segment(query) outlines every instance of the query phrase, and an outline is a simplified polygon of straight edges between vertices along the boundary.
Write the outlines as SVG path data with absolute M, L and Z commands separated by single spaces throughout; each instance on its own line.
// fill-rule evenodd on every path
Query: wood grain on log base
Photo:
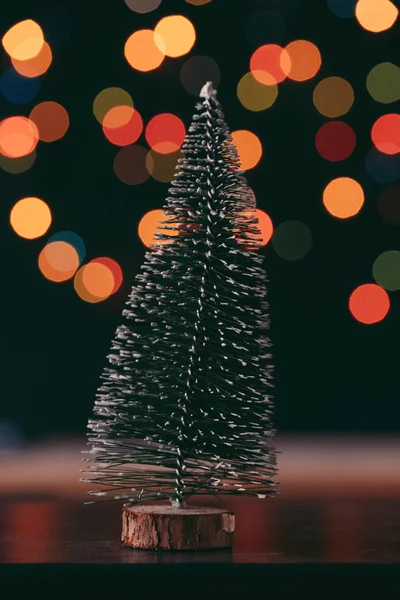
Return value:
M 226 510 L 214 508 L 179 508 L 172 506 L 155 505 L 151 506 L 131 506 L 127 505 L 123 507 L 121 540 L 124 545 L 135 548 L 161 550 L 193 550 L 219 548 L 229 548 L 232 544 L 232 536 L 235 526 L 235 518 L 233 512 Z

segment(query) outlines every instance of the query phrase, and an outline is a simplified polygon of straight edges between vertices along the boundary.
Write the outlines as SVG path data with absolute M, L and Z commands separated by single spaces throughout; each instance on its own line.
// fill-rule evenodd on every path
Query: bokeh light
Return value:
M 301 222 L 294 220 L 282 222 L 276 229 L 273 234 L 271 242 L 276 253 L 282 258 L 286 260 L 293 261 L 298 260 L 306 256 L 309 252 L 312 246 L 312 235 L 308 226 Z
M 166 56 L 173 57 L 179 57 L 188 53 L 192 48 L 196 39 L 196 34 L 195 29 L 191 21 L 182 15 L 172 15 L 163 18 L 159 21 L 154 30 L 155 36 L 155 42 L 160 51 L 165 53 Z
M 315 140 L 315 144 L 318 152 L 323 158 L 332 162 L 337 162 L 348 158 L 354 150 L 356 145 L 356 137 L 352 128 L 346 123 L 339 121 L 332 121 L 324 124 L 318 131 Z
M 19 174 L 28 171 L 33 165 L 36 159 L 36 149 L 34 151 L 26 155 L 19 158 L 10 158 L 0 153 L 0 168 L 7 172 L 11 174 Z
M 177 223 L 169 223 L 173 218 L 172 216 L 164 214 L 162 210 L 157 209 L 150 211 L 144 215 L 139 223 L 138 232 L 139 237 L 144 245 L 151 249 L 151 244 L 157 244 L 166 245 L 171 244 L 173 240 L 161 240 L 155 238 L 155 233 L 159 234 L 175 236 L 179 236 L 180 231 Z M 161 229 L 165 227 L 169 229 Z
M 137 13 L 143 14 L 151 12 L 158 8 L 160 5 L 162 0 L 124 0 L 126 5 L 133 11 Z
M 9 158 L 19 158 L 32 153 L 35 149 L 39 140 L 39 133 L 35 124 L 28 118 L 20 116 L 16 116 L 7 118 L 0 122 L 0 153 Z
M 242 214 L 247 219 L 257 219 L 257 223 L 251 225 L 251 227 L 255 227 L 260 230 L 261 234 L 255 234 L 251 236 L 251 240 L 240 239 L 238 234 L 238 240 L 241 246 L 245 246 L 245 249 L 252 250 L 257 250 L 261 248 L 258 245 L 265 246 L 270 240 L 273 234 L 274 229 L 272 221 L 269 215 L 262 210 L 256 208 L 255 211 L 247 211 Z M 253 246 L 251 244 L 252 239 L 258 244 Z
M 191 94 L 198 96 L 201 89 L 206 82 L 211 81 L 214 85 L 215 89 L 219 85 L 221 78 L 220 70 L 218 64 L 211 57 L 199 55 L 188 58 L 182 66 L 180 72 L 180 80 L 184 88 Z
M 183 144 L 186 134 L 185 126 L 181 119 L 175 115 L 168 113 L 164 113 L 154 116 L 149 122 L 146 128 L 145 135 L 147 142 L 151 149 L 161 154 L 166 154 L 176 152 Z
M 322 60 L 320 52 L 316 45 L 309 41 L 305 40 L 296 40 L 286 45 L 285 50 L 289 57 L 289 63 L 285 67 L 285 62 L 282 64 L 289 79 L 300 82 L 308 80 L 314 77 L 320 69 Z M 289 66 L 289 70 L 286 72 L 287 66 Z
M 377 119 L 377 120 L 374 124 L 371 131 L 371 137 L 375 146 L 380 152 L 391 155 L 400 153 L 400 114 L 387 114 Z
M 100 264 L 105 266 L 111 271 L 114 281 L 114 285 L 110 294 L 114 294 L 118 291 L 121 286 L 123 279 L 123 275 L 122 270 L 119 264 L 114 260 L 108 257 L 99 257 L 92 260 L 89 264 Z
M 137 110 L 132 110 L 131 116 L 127 122 L 119 127 L 108 127 L 103 124 L 103 132 L 107 139 L 113 144 L 119 146 L 125 146 L 135 143 L 140 136 L 143 130 L 143 122 L 141 117 Z M 110 111 L 115 111 L 117 107 L 116 107 Z M 107 121 L 107 114 L 105 117 L 105 121 Z
M 355 16 L 355 7 L 358 0 L 327 0 L 328 6 L 333 13 L 337 16 L 344 19 L 351 18 Z
M 39 255 L 38 262 L 39 269 L 47 279 L 57 283 L 65 281 L 73 277 L 79 266 L 80 262 L 78 254 L 74 246 L 64 241 L 51 241 L 42 250 Z
M 365 164 L 366 171 L 373 180 L 379 183 L 386 183 L 384 184 L 392 183 L 400 179 L 400 154 L 390 155 L 379 152 L 376 148 L 372 148 L 368 153 L 366 157 Z
M 115 286 L 114 276 L 112 271 L 107 265 L 92 261 L 79 269 L 74 278 L 74 288 L 79 297 L 85 301 L 91 303 L 96 303 L 106 300 L 112 293 Z
M 384 31 L 393 26 L 398 16 L 398 10 L 392 2 L 388 0 L 358 0 L 355 10 L 355 14 L 358 21 L 361 26 L 368 31 L 376 33 Z
M 262 154 L 262 146 L 258 137 L 252 132 L 245 130 L 239 130 L 232 132 L 232 139 L 238 153 L 240 162 L 240 168 L 244 171 L 254 168 L 260 161 Z
M 130 106 L 122 105 L 124 106 L 116 106 L 112 108 L 108 111 L 104 117 L 102 125 L 107 128 L 115 129 L 123 126 L 127 124 L 132 117 L 135 109 Z
M 36 197 L 27 197 L 18 201 L 11 210 L 10 215 L 10 224 L 16 234 L 26 239 L 35 239 L 45 234 L 51 225 L 52 217 L 50 209 L 44 201 Z
M 282 47 L 276 44 L 267 44 L 258 48 L 252 55 L 250 61 L 250 70 L 257 81 L 265 85 L 269 85 L 282 82 L 286 79 L 291 67 L 291 63 L 289 55 Z
M 106 114 L 113 108 L 120 105 L 133 107 L 134 106 L 132 98 L 130 94 L 124 90 L 118 87 L 112 87 L 102 90 L 96 97 L 93 104 L 93 112 L 95 117 L 101 125 Z
M 327 117 L 334 118 L 346 114 L 350 109 L 354 102 L 354 93 L 351 85 L 344 78 L 334 76 L 326 78 L 319 82 L 314 91 L 313 96 L 314 105 L 321 114 Z
M 147 153 L 146 164 L 148 172 L 155 180 L 162 182 L 169 182 L 173 179 L 178 160 L 184 156 L 181 150 L 168 154 L 161 154 L 151 150 Z
M 53 142 L 63 138 L 69 127 L 69 118 L 68 113 L 64 107 L 58 103 L 53 101 L 47 101 L 39 104 L 31 111 L 30 116 L 31 121 L 35 124 L 38 130 L 40 141 L 47 142 Z
M 385 62 L 377 65 L 369 72 L 366 83 L 368 91 L 375 101 L 386 104 L 394 102 L 400 99 L 400 68 L 391 62 Z
M 138 185 L 146 181 L 149 177 L 146 160 L 148 151 L 139 145 L 129 145 L 120 149 L 115 156 L 113 166 L 115 174 L 122 183 L 129 185 Z
M 24 104 L 32 101 L 38 93 L 40 89 L 40 78 L 28 78 L 21 75 L 13 68 L 11 68 L 4 72 L 0 79 L 0 93 L 10 102 L 17 104 Z
M 20 60 L 12 59 L 12 64 L 15 70 L 21 75 L 25 77 L 32 78 L 40 76 L 47 72 L 52 62 L 52 52 L 48 43 L 45 41 L 38 55 L 28 60 Z
M 213 0 L 186 0 L 187 3 L 195 6 L 199 6 L 207 4 L 211 2 Z
M 256 112 L 264 110 L 272 106 L 277 98 L 278 94 L 278 86 L 273 83 L 267 86 L 260 83 L 253 75 L 253 73 L 249 72 L 242 77 L 239 82 L 237 88 L 237 96 L 242 105 L 249 110 Z
M 334 216 L 343 219 L 351 217 L 357 214 L 363 206 L 365 198 L 362 186 L 354 179 L 347 177 L 339 177 L 329 182 L 325 188 L 323 194 L 323 203 L 327 211 Z
M 43 32 L 39 24 L 32 20 L 28 19 L 20 22 L 11 27 L 2 38 L 2 43 L 5 50 L 10 57 L 22 61 L 31 59 L 38 55 L 44 43 L 44 37 Z
M 391 291 L 400 290 L 400 252 L 398 251 L 392 250 L 384 252 L 377 257 L 373 264 L 372 271 L 373 277 L 378 285 L 387 290 Z
M 285 17 L 282 11 L 267 9 L 260 9 L 253 12 L 246 22 L 245 25 L 245 33 L 251 45 L 255 48 L 269 43 L 280 44 L 283 42 L 286 34 L 286 26 Z
M 365 324 L 373 324 L 378 322 L 385 318 L 390 308 L 390 300 L 386 291 L 381 287 L 375 284 L 364 284 L 357 287 L 350 296 L 349 303 L 349 309 L 353 317 L 358 321 Z
M 387 188 L 383 191 L 379 197 L 378 202 L 378 212 L 381 218 L 387 223 L 393 225 L 400 225 L 400 185 L 394 185 Z
M 64 230 L 66 231 L 61 231 L 54 234 L 50 237 L 47 243 L 49 244 L 55 242 L 64 242 L 72 246 L 76 251 L 78 255 L 80 263 L 84 260 L 86 253 L 86 249 L 85 244 L 82 238 L 77 234 L 68 230 Z
M 165 57 L 163 37 L 151 30 L 138 30 L 131 35 L 126 42 L 124 49 L 124 54 L 127 61 L 132 68 L 144 72 L 150 71 L 159 67 L 163 61 Z

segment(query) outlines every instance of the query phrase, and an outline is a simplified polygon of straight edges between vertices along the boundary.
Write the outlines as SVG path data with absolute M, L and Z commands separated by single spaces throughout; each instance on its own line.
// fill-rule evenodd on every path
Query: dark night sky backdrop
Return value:
M 17 21 L 31 17 L 41 24 L 54 53 L 54 63 L 42 80 L 41 92 L 32 103 L 19 107 L 1 99 L 1 117 L 28 113 L 38 101 L 57 100 L 68 110 L 71 126 L 65 138 L 53 144 L 40 144 L 35 167 L 20 176 L 0 172 L 3 258 L 1 350 L 3 371 L 0 418 L 13 418 L 28 437 L 55 433 L 83 433 L 93 405 L 98 379 L 134 275 L 139 271 L 145 249 L 137 235 L 137 223 L 148 210 L 161 208 L 169 185 L 150 180 L 139 186 L 126 186 L 114 175 L 112 163 L 117 149 L 106 140 L 91 110 L 96 93 L 109 86 L 119 86 L 130 92 L 145 122 L 159 112 L 173 112 L 189 125 L 195 101 L 184 89 L 179 79 L 180 68 L 187 58 L 167 59 L 161 68 L 149 73 L 134 72 L 123 57 L 123 44 L 133 30 L 153 27 L 163 15 L 181 13 L 190 18 L 196 27 L 197 41 L 189 56 L 203 54 L 215 58 L 223 74 L 218 93 L 231 129 L 249 129 L 260 137 L 265 154 L 257 167 L 247 173 L 249 183 L 256 193 L 258 207 L 268 212 L 275 224 L 295 218 L 309 225 L 313 235 L 313 249 L 304 259 L 292 262 L 281 260 L 269 243 L 263 251 L 270 281 L 269 294 L 275 362 L 276 427 L 282 431 L 398 431 L 400 419 L 398 350 L 400 309 L 398 292 L 390 293 L 391 309 L 385 320 L 372 326 L 359 324 L 348 312 L 348 298 L 355 286 L 372 281 L 371 266 L 376 257 L 385 250 L 399 249 L 399 228 L 382 223 L 377 212 L 377 199 L 384 186 L 373 182 L 365 172 L 364 159 L 371 146 L 370 129 L 377 117 L 386 112 L 398 112 L 398 105 L 380 105 L 369 96 L 364 83 L 369 70 L 379 62 L 395 60 L 400 24 L 378 36 L 362 29 L 354 19 L 338 19 L 322 1 L 290 0 L 216 0 L 199 8 L 182 1 L 164 0 L 158 10 L 142 15 L 130 12 L 122 0 L 110 2 L 27 2 L 16 0 L 2 6 L 1 35 Z M 237 100 L 236 85 L 246 71 L 253 48 L 246 37 L 244 22 L 261 7 L 280 9 L 286 18 L 286 35 L 281 44 L 297 39 L 309 39 L 321 50 L 323 65 L 316 78 L 303 83 L 285 82 L 273 107 L 258 114 L 246 110 Z M 37 268 L 37 257 L 46 240 L 56 231 L 70 229 L 85 239 L 88 260 L 97 256 L 109 256 L 120 262 L 126 280 L 118 293 L 103 303 L 87 304 L 77 296 L 70 281 L 58 285 L 46 280 Z M 352 84 L 356 99 L 351 111 L 342 118 L 357 132 L 357 147 L 352 156 L 342 163 L 325 162 L 316 152 L 314 141 L 318 128 L 327 121 L 312 105 L 312 92 L 318 80 L 331 75 L 341 76 Z M 17 200 L 28 195 L 44 198 L 52 208 L 53 222 L 48 236 L 30 241 L 18 237 L 9 227 L 9 211 Z M 363 184 L 367 201 L 357 217 L 345 220 L 335 219 L 326 212 L 321 203 L 322 190 L 331 178 L 349 175 Z M 1 73 L 9 66 L 9 60 L 2 52 Z

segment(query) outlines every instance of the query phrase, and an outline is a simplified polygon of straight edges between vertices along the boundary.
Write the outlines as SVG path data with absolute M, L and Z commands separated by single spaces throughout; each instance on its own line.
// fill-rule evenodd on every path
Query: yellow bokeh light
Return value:
M 13 59 L 24 61 L 29 60 L 38 55 L 42 48 L 44 43 L 44 37 L 42 29 L 35 21 L 29 19 L 20 22 L 11 27 L 2 38 L 2 43 L 5 50 L 9 56 Z
M 124 90 L 118 87 L 112 87 L 102 90 L 96 97 L 93 104 L 93 112 L 95 117 L 100 124 L 103 124 L 104 116 L 113 108 L 122 105 L 132 107 L 133 109 L 133 101 L 131 95 Z
M 115 106 L 108 111 L 104 117 L 102 125 L 106 128 L 110 128 L 113 129 L 121 127 L 127 124 L 131 119 L 135 110 L 129 106 Z
M 28 60 L 17 60 L 12 57 L 12 63 L 15 70 L 20 74 L 26 77 L 31 78 L 37 77 L 46 73 L 50 66 L 52 61 L 52 52 L 48 43 L 45 41 L 38 55 Z
M 289 66 L 287 73 L 288 78 L 300 82 L 308 80 L 315 76 L 321 67 L 321 55 L 316 45 L 309 41 L 305 40 L 296 40 L 286 45 L 285 50 L 289 56 L 290 61 L 286 61 Z M 281 67 L 285 71 L 285 61 L 282 61 Z
M 393 26 L 398 16 L 399 12 L 395 5 L 390 0 L 358 0 L 355 10 L 355 14 L 358 21 L 363 28 L 371 32 L 376 33 L 384 31 Z
M 323 193 L 323 203 L 327 211 L 334 216 L 343 219 L 351 217 L 357 214 L 363 206 L 365 198 L 363 189 L 359 183 L 352 178 L 344 177 L 333 179 L 326 187 Z
M 10 223 L 15 232 L 20 236 L 27 239 L 34 239 L 44 235 L 49 228 L 52 220 L 51 212 L 47 204 L 41 199 L 34 197 L 28 197 L 20 200 L 14 205 L 10 213 Z
M 385 62 L 377 65 L 369 72 L 366 83 L 368 91 L 374 100 L 386 104 L 400 100 L 400 68 L 394 64 L 389 62 Z
M 73 277 L 79 266 L 80 261 L 76 249 L 69 243 L 62 241 L 55 241 L 48 244 L 43 248 L 39 256 L 38 263 L 40 270 L 45 277 L 51 281 L 56 282 L 60 282 L 65 281 Z
M 326 117 L 335 118 L 346 114 L 350 109 L 354 102 L 354 94 L 352 86 L 344 78 L 333 76 L 324 79 L 318 83 L 313 94 L 313 101 L 315 106 L 320 113 Z
M 4 155 L 0 153 L 0 167 L 5 171 L 9 173 L 16 174 L 22 173 L 30 169 L 33 165 L 36 159 L 36 149 L 31 153 L 19 158 L 11 158 Z
M 173 180 L 178 159 L 183 157 L 183 154 L 181 150 L 167 154 L 162 154 L 152 150 L 147 153 L 146 162 L 146 166 L 149 174 L 156 180 L 162 182 L 169 182 Z
M 262 146 L 258 137 L 250 131 L 244 130 L 239 130 L 232 132 L 233 145 L 235 145 L 239 155 L 240 165 L 241 169 L 245 171 L 254 168 L 258 163 L 262 155 Z
M 164 50 L 164 42 L 162 37 L 154 31 L 150 30 L 138 30 L 129 37 L 124 48 L 124 55 L 130 66 L 135 69 L 144 72 L 153 70 L 160 66 L 164 59 L 166 54 Z
M 196 38 L 195 28 L 189 19 L 181 15 L 171 15 L 160 20 L 156 26 L 154 32 L 156 35 L 155 42 L 161 52 L 164 52 L 166 56 L 173 57 L 179 57 L 188 53 L 194 45 Z
M 143 244 L 150 249 L 152 244 L 159 244 L 163 245 L 172 243 L 172 240 L 167 239 L 165 240 L 158 239 L 155 237 L 155 233 L 159 234 L 175 236 L 179 236 L 180 231 L 177 223 L 168 223 L 173 217 L 164 214 L 162 210 L 158 209 L 150 211 L 143 216 L 139 224 L 138 230 L 138 234 Z M 168 227 L 168 229 L 164 229 L 164 227 Z
M 114 277 L 111 269 L 104 264 L 96 262 L 92 262 L 83 266 L 76 274 L 74 280 L 74 288 L 79 297 L 89 303 L 97 303 L 106 299 L 112 294 L 115 284 Z
M 278 88 L 272 76 L 270 85 L 265 85 L 261 83 L 254 77 L 253 73 L 249 72 L 242 77 L 239 82 L 237 88 L 237 92 L 238 98 L 242 105 L 249 110 L 256 112 L 264 110 L 272 106 L 274 103 L 278 95 Z M 268 75 L 267 73 L 263 73 L 264 77 Z

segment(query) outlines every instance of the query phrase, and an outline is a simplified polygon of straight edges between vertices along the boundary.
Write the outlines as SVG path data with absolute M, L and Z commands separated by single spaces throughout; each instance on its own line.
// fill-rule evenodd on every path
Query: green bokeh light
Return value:
M 307 255 L 311 248 L 313 239 L 311 232 L 307 225 L 301 222 L 292 220 L 281 223 L 276 229 L 272 238 L 272 245 L 276 253 L 283 259 L 291 261 L 298 260 Z
M 400 99 L 400 68 L 394 64 L 389 62 L 385 62 L 377 65 L 369 72 L 366 83 L 368 91 L 375 101 L 386 104 L 394 102 Z
M 376 283 L 386 290 L 393 291 L 400 289 L 400 251 L 387 251 L 380 254 L 373 264 L 372 273 Z

